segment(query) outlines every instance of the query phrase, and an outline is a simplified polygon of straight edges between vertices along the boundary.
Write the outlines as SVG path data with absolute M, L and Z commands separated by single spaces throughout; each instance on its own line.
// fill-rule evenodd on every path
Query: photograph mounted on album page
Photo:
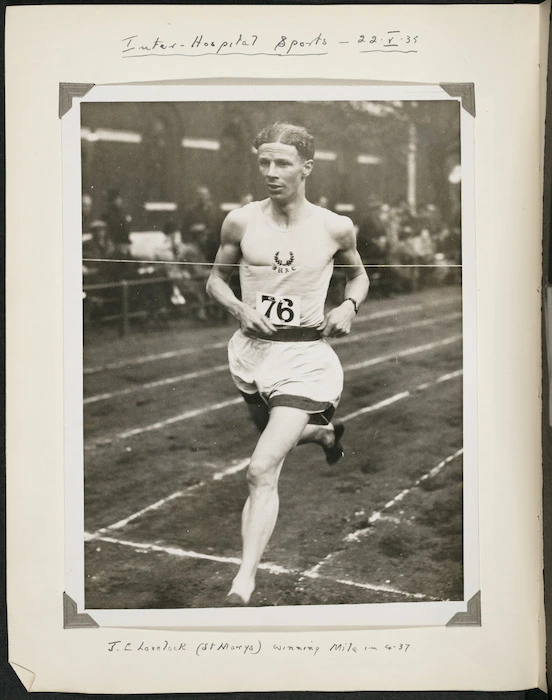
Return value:
M 23 483 L 9 467 L 8 543 L 16 541 L 17 499 L 29 494 L 47 551 L 59 552 L 46 564 L 41 606 L 28 606 L 29 583 L 12 546 L 8 570 L 12 665 L 28 689 L 100 692 L 176 692 L 182 661 L 191 674 L 187 690 L 369 689 L 376 687 L 469 689 L 471 681 L 451 673 L 456 654 L 485 658 L 486 668 L 472 671 L 479 688 L 497 689 L 499 659 L 511 652 L 516 659 L 505 687 L 539 684 L 539 626 L 507 599 L 516 596 L 537 613 L 542 603 L 539 532 L 526 523 L 539 511 L 537 458 L 521 476 L 513 455 L 522 446 L 531 458 L 528 434 L 508 431 L 508 406 L 531 405 L 532 367 L 523 367 L 519 386 L 502 385 L 517 351 L 501 339 L 514 316 L 538 359 L 538 335 L 531 324 L 538 307 L 518 308 L 513 288 L 502 291 L 510 321 L 496 308 L 495 266 L 531 285 L 540 235 L 539 182 L 529 164 L 541 158 L 538 50 L 510 78 L 531 87 L 524 102 L 512 104 L 503 85 L 471 56 L 469 72 L 460 72 L 447 51 L 442 76 L 430 63 L 438 52 L 434 31 L 452 19 L 489 18 L 485 8 L 442 8 L 431 31 L 409 9 L 398 27 L 396 8 L 358 7 L 347 20 L 330 8 L 301 8 L 293 37 L 273 8 L 258 7 L 235 33 L 236 8 L 219 8 L 232 27 L 209 26 L 205 7 L 138 8 L 131 33 L 126 8 L 84 8 L 92 37 L 101 18 L 112 18 L 113 57 L 95 62 L 67 29 L 60 33 L 61 49 L 83 62 L 69 75 L 54 61 L 56 83 L 34 91 L 49 108 L 41 126 L 30 116 L 16 123 L 26 98 L 15 84 L 16 39 L 40 18 L 66 16 L 62 7 L 11 12 L 8 35 L 8 201 L 18 217 L 8 218 L 8 234 L 23 255 L 26 243 L 15 237 L 23 219 L 31 229 L 37 209 L 22 209 L 17 188 L 23 162 L 43 159 L 28 186 L 49 217 L 56 275 L 43 288 L 56 308 L 35 321 L 54 323 L 58 356 L 47 347 L 30 365 L 46 386 L 57 356 L 60 387 L 49 416 L 56 438 L 42 456 L 61 460 L 51 475 L 51 501 L 41 496 L 40 481 Z M 523 25 L 529 46 L 539 35 L 540 8 L 503 10 L 506 35 Z M 38 154 L 18 134 L 34 125 L 54 136 Z M 535 203 L 525 243 L 514 236 L 523 197 Z M 65 681 L 50 658 L 55 649 L 74 658 L 76 672 Z M 517 125 L 531 113 L 532 125 L 524 154 L 514 149 Z M 31 609 L 41 640 L 49 640 L 51 651 L 40 651 L 24 630 Z M 418 676 L 427 649 L 443 662 L 431 680 Z M 523 184 L 499 164 L 503 149 L 518 164 Z M 367 82 L 357 61 L 369 61 L 380 79 Z M 232 679 L 236 669 L 263 674 L 249 683 Z M 115 676 L 99 679 L 93 670 L 108 664 Z M 22 82 L 33 86 L 42 72 L 36 66 Z M 348 680 L 328 669 L 333 663 L 351 672 Z M 22 288 L 18 314 L 31 303 Z M 498 634 L 502 641 L 493 653 L 487 646 Z M 32 454 L 20 470 L 29 477 Z M 321 30 L 306 30 L 315 15 Z M 146 23 L 160 21 L 151 38 Z M 152 681 L 137 685 L 142 669 Z M 512 565 L 525 573 L 514 582 Z

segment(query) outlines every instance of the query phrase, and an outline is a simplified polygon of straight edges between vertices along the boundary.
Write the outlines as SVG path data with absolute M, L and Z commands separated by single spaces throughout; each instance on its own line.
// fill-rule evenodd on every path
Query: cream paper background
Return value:
M 8 416 L 8 600 L 10 659 L 26 686 L 36 691 L 149 692 L 265 690 L 451 689 L 510 690 L 544 686 L 540 508 L 540 243 L 543 80 L 537 65 L 544 57 L 549 6 L 479 6 L 219 7 L 130 6 L 112 7 L 78 6 L 9 7 L 6 22 L 6 49 Z M 59 82 L 114 83 L 225 77 L 303 79 L 320 78 L 438 83 L 475 82 L 477 116 L 475 122 L 480 517 L 482 628 L 462 628 L 263 632 L 259 631 L 63 630 L 64 551 L 61 127 L 58 115 Z M 419 37 L 418 54 L 354 54 L 338 46 L 325 57 L 226 57 L 121 59 L 121 39 L 136 33 L 149 42 L 165 33 L 220 36 L 249 33 L 306 37 L 385 33 L 393 28 Z M 223 641 L 263 645 L 262 655 L 195 654 L 199 643 Z M 133 644 L 186 643 L 188 652 L 108 652 L 110 640 Z M 317 654 L 275 651 L 272 644 L 319 646 Z M 329 653 L 332 643 L 353 643 L 359 652 Z M 379 652 L 362 653 L 365 646 L 378 646 Z M 398 651 L 400 644 L 409 644 L 408 652 Z

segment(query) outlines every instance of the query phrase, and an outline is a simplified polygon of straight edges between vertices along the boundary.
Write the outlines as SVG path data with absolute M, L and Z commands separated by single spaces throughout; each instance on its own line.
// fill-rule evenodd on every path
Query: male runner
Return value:
M 349 333 L 353 319 L 368 291 L 369 281 L 356 248 L 355 232 L 351 220 L 310 203 L 305 196 L 305 183 L 314 165 L 314 139 L 305 128 L 289 124 L 277 123 L 262 130 L 255 140 L 260 170 L 268 191 L 268 198 L 231 211 L 222 225 L 221 242 L 207 286 L 208 293 L 239 321 L 240 327 L 229 342 L 229 361 L 232 377 L 245 400 L 252 418 L 261 434 L 252 456 L 247 475 L 249 494 L 242 513 L 242 562 L 228 595 L 228 604 L 247 605 L 254 589 L 256 570 L 274 528 L 279 506 L 277 486 L 284 459 L 297 444 L 316 443 L 322 447 L 330 464 L 337 462 L 344 453 L 339 442 L 344 426 L 330 422 L 342 392 L 343 372 L 338 357 L 322 337 L 339 337 Z M 324 304 L 335 261 L 346 266 L 345 301 L 324 316 Z M 239 262 L 242 301 L 237 299 L 228 284 L 233 265 Z

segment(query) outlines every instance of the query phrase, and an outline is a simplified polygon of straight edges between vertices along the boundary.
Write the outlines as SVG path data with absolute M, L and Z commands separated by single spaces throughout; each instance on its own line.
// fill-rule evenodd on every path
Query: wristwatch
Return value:
M 358 307 L 357 302 L 351 297 L 349 297 L 344 300 L 345 301 L 351 301 L 354 307 L 355 312 L 355 316 L 358 312 Z

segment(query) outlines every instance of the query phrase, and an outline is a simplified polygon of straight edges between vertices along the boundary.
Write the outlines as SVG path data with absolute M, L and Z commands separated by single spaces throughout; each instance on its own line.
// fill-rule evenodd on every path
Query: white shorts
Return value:
M 340 361 L 332 348 L 323 340 L 291 342 L 284 342 L 250 338 L 238 330 L 229 341 L 228 351 L 230 371 L 234 382 L 248 403 L 265 403 L 270 409 L 276 406 L 287 406 L 300 409 L 310 414 L 312 423 L 325 424 L 329 422 L 338 404 L 343 388 L 343 372 Z

